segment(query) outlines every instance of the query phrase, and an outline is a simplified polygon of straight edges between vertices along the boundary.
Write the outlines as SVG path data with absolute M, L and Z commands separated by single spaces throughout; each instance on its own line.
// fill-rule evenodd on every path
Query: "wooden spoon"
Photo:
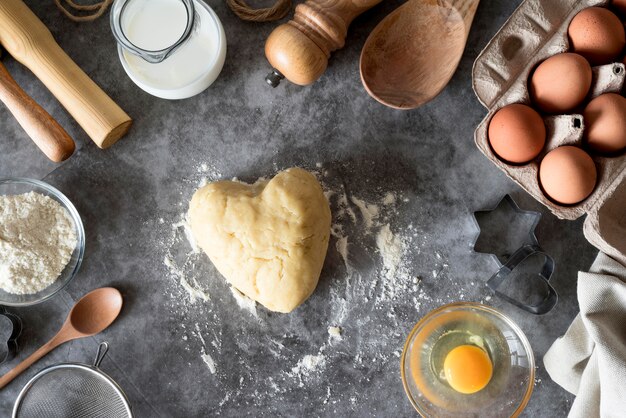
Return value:
M 479 0 L 410 0 L 390 14 L 378 24 L 366 40 L 360 59 L 360 71 L 363 84 L 368 93 L 380 103 L 396 109 L 413 109 L 433 99 L 444 89 L 454 73 L 461 59 Z
M 75 143 L 69 135 L 51 115 L 31 98 L 15 81 L 1 62 L 0 65 L 0 99 L 7 107 L 25 131 L 50 160 L 57 162 L 64 161 L 72 155 L 75 149 Z
M 117 317 L 121 311 L 123 300 L 119 291 L 111 287 L 96 289 L 83 297 L 74 305 L 60 331 L 49 341 L 10 371 L 0 378 L 0 390 L 25 370 L 38 360 L 63 343 L 76 339 L 95 335 L 107 328 Z

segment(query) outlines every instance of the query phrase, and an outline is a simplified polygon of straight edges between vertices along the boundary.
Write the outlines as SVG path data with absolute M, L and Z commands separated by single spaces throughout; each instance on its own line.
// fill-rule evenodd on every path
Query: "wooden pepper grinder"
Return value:
M 344 46 L 348 27 L 354 18 L 382 1 L 383 0 L 308 0 L 295 8 L 294 18 L 287 23 L 276 28 L 267 39 L 265 46 L 265 53 L 268 60 L 273 67 L 273 71 L 266 77 L 266 82 L 274 88 L 285 78 L 297 85 L 309 85 L 318 79 L 326 69 L 330 53 Z

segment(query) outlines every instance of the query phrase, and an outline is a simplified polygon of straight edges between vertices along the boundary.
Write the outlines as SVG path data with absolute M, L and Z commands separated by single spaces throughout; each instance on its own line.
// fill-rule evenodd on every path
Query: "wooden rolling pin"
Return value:
M 324 72 L 327 66 L 330 53 L 344 46 L 348 27 L 354 18 L 382 1 L 383 0 L 308 0 L 296 7 L 294 18 L 287 23 L 276 28 L 267 39 L 265 47 L 265 53 L 268 60 L 273 67 L 273 72 L 266 77 L 266 81 L 273 87 L 277 86 L 283 77 L 294 83 L 300 85 L 308 85 L 317 80 Z
M 27 67 L 41 80 L 100 148 L 108 148 L 128 131 L 132 122 L 129 116 L 98 87 L 59 46 L 48 29 L 21 0 L 0 0 L 0 43 L 14 58 Z
M 50 160 L 57 162 L 64 161 L 72 155 L 75 149 L 75 143 L 68 134 L 49 113 L 34 101 L 15 81 L 1 62 L 0 65 L 0 99 L 7 107 L 25 131 Z

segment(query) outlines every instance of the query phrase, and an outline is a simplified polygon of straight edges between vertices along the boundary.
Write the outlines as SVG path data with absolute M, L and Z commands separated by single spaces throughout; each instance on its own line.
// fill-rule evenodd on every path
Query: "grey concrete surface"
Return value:
M 56 333 L 74 300 L 96 287 L 113 285 L 124 293 L 125 305 L 121 318 L 102 335 L 64 345 L 31 368 L 0 392 L 0 415 L 8 416 L 17 394 L 28 379 L 45 366 L 67 361 L 90 362 L 100 341 L 109 341 L 112 350 L 101 366 L 126 390 L 137 417 L 254 416 L 410 416 L 414 413 L 401 385 L 397 353 L 415 322 L 435 306 L 461 299 L 483 301 L 490 294 L 484 284 L 497 267 L 492 257 L 469 252 L 475 233 L 470 212 L 495 205 L 504 193 L 511 193 L 522 207 L 544 213 L 537 232 L 540 243 L 558 262 L 553 284 L 561 296 L 555 310 L 538 318 L 494 298 L 487 302 L 513 317 L 530 339 L 537 361 L 537 382 L 524 417 L 565 417 L 573 397 L 549 380 L 540 359 L 555 338 L 562 335 L 577 312 L 576 273 L 589 267 L 597 251 L 584 240 L 581 221 L 559 221 L 501 173 L 474 147 L 473 130 L 486 113 L 471 91 L 471 67 L 475 57 L 520 2 L 481 1 L 460 67 L 444 92 L 434 101 L 414 111 L 400 112 L 381 106 L 367 95 L 359 79 L 358 60 L 362 45 L 371 29 L 401 1 L 389 0 L 355 20 L 349 32 L 345 48 L 335 53 L 322 80 L 305 89 L 285 83 L 273 90 L 262 81 L 269 68 L 263 53 L 263 42 L 276 24 L 241 23 L 220 0 L 209 1 L 223 22 L 229 43 L 225 68 L 213 87 L 198 96 L 184 101 L 166 101 L 149 96 L 134 85 L 122 70 L 107 17 L 93 23 L 75 24 L 63 17 L 51 0 L 26 0 L 71 57 L 135 119 L 131 133 L 108 151 L 99 150 L 37 79 L 9 56 L 3 60 L 18 82 L 70 132 L 80 149 L 68 162 L 58 167 L 46 161 L 4 107 L 0 106 L 0 175 L 43 178 L 63 191 L 77 206 L 87 231 L 86 257 L 81 271 L 65 292 L 47 303 L 15 310 L 25 322 L 19 358 L 0 366 L 2 374 Z M 211 294 L 211 300 L 190 305 L 184 292 L 162 263 L 173 224 L 197 186 L 199 164 L 206 163 L 225 178 L 255 179 L 295 165 L 315 170 L 319 161 L 328 174 L 323 180 L 334 185 L 344 184 L 350 194 L 373 200 L 383 191 L 394 191 L 406 198 L 388 220 L 397 232 L 412 224 L 424 239 L 411 258 L 411 270 L 423 279 L 420 287 L 428 296 L 417 310 L 412 304 L 413 290 L 378 310 L 367 300 L 350 299 L 343 320 L 338 323 L 333 289 L 345 290 L 374 278 L 380 266 L 371 239 L 351 242 L 351 258 L 361 280 L 345 284 L 346 270 L 332 243 L 317 290 L 306 303 L 289 315 L 274 314 L 258 306 L 259 320 L 236 307 L 227 286 L 204 256 L 194 268 L 201 286 Z M 302 380 L 288 374 L 303 356 L 316 353 L 325 346 L 326 365 Z M 327 329 L 329 325 L 341 325 L 344 339 L 329 345 Z M 216 363 L 216 373 L 212 375 L 200 356 L 207 351 Z M 440 263 L 438 253 L 449 267 L 435 279 L 431 273 Z

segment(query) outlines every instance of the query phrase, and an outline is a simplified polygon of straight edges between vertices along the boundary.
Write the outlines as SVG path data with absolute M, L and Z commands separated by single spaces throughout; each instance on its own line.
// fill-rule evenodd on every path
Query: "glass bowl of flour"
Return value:
M 42 302 L 50 298 L 62 289 L 73 279 L 80 267 L 84 255 L 85 243 L 84 227 L 75 206 L 57 189 L 41 181 L 23 178 L 0 178 L 0 305 L 17 306 L 26 306 Z

